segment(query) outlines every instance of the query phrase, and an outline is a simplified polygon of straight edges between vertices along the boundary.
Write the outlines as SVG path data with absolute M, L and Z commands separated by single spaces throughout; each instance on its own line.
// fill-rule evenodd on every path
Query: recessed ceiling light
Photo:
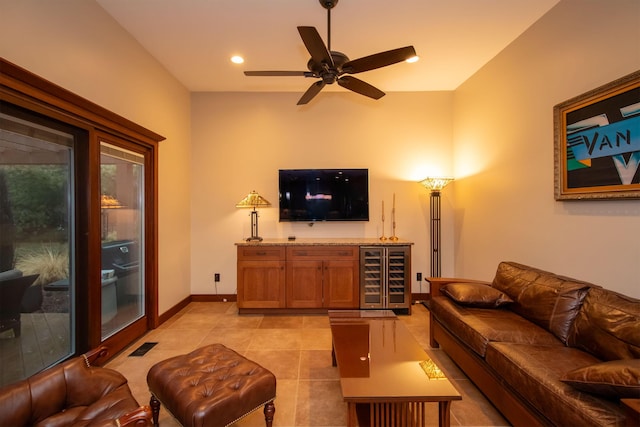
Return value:
M 238 55 L 235 55 L 231 57 L 231 62 L 232 62 L 236 64 L 241 64 L 244 62 L 244 58 Z
M 409 63 L 414 63 L 418 61 L 419 59 L 419 55 L 418 57 L 417 55 L 407 59 L 406 62 Z

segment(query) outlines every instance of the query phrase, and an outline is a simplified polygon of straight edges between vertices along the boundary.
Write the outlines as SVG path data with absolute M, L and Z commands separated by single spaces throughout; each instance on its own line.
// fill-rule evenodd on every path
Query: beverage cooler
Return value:
M 409 311 L 411 305 L 410 266 L 411 246 L 391 245 L 386 246 L 360 247 L 360 309 L 405 309 Z

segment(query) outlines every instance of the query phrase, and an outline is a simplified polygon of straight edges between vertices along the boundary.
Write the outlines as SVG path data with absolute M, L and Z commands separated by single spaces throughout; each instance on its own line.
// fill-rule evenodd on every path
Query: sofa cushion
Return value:
M 502 292 L 488 285 L 473 283 L 449 283 L 440 289 L 441 292 L 459 304 L 472 307 L 487 308 L 496 308 L 513 302 L 512 299 Z
M 589 291 L 570 331 L 567 344 L 587 351 L 606 361 L 610 360 L 640 358 L 640 300 L 629 297 L 601 288 L 594 288 Z
M 565 374 L 560 380 L 579 390 L 611 398 L 640 398 L 640 359 L 624 359 L 604 362 L 573 370 Z
M 501 262 L 498 267 L 492 286 L 510 296 L 515 301 L 508 308 L 548 330 L 558 337 L 562 342 L 566 344 L 570 328 L 578 312 L 588 290 L 595 285 L 562 276 L 513 262 Z
M 543 345 L 548 346 L 561 347 L 562 344 L 554 335 L 513 312 L 502 309 L 491 309 L 467 307 L 457 304 L 446 296 L 439 296 L 431 299 L 429 303 L 429 310 L 444 326 L 479 355 L 484 357 L 488 343 L 492 341 L 502 341 Z
M 547 417 L 553 425 L 564 426 L 617 426 L 624 425 L 624 413 L 617 402 L 582 392 L 558 380 L 564 373 L 576 368 L 590 366 L 600 361 L 586 352 L 570 347 L 549 347 L 524 344 L 502 343 L 490 343 L 487 348 L 485 360 L 508 384 L 530 404 Z

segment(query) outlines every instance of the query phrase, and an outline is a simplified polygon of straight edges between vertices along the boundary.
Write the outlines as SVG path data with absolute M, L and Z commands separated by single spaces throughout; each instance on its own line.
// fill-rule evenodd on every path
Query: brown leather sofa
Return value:
M 39 373 L 29 378 L 4 387 L 0 389 L 0 426 L 19 427 L 23 426 L 52 427 L 70 426 L 79 427 L 134 426 L 138 427 L 151 426 L 151 409 L 147 406 L 140 406 L 132 395 L 125 378 L 116 371 L 106 368 L 91 366 L 98 358 L 105 357 L 108 352 L 107 347 L 101 347 L 82 356 L 71 359 Z
M 501 262 L 492 283 L 448 278 L 430 278 L 431 297 L 427 304 L 430 312 L 430 343 L 432 347 L 441 347 L 513 425 L 600 426 L 640 425 L 640 415 L 620 404 L 620 399 L 640 399 L 640 301 L 602 288 L 598 286 L 512 262 Z

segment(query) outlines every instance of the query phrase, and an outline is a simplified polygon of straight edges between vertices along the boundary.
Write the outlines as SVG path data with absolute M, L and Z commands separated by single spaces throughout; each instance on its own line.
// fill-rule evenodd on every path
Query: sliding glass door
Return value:
M 143 155 L 118 146 L 110 142 L 101 141 L 100 147 L 101 183 L 101 251 L 102 269 L 101 273 L 102 297 L 101 317 L 102 325 L 102 341 L 129 325 L 145 316 L 145 262 L 145 172 Z
M 0 112 L 0 386 L 25 378 L 72 355 L 75 350 L 74 305 L 75 285 L 75 236 L 74 157 L 77 135 L 70 127 L 42 120 L 32 121 L 24 114 L 11 115 Z
M 0 58 L 0 386 L 14 382 L 70 357 L 105 344 L 114 356 L 159 323 L 157 303 L 157 195 L 158 143 L 163 137 Z
M 148 317 L 149 307 L 155 304 L 155 287 L 149 287 L 148 252 L 147 246 L 153 235 L 152 196 L 153 168 L 148 149 L 114 136 L 98 133 L 91 149 L 90 132 L 4 104 L 0 113 L 0 387 L 27 377 L 80 352 L 106 343 L 114 353 L 153 326 Z

